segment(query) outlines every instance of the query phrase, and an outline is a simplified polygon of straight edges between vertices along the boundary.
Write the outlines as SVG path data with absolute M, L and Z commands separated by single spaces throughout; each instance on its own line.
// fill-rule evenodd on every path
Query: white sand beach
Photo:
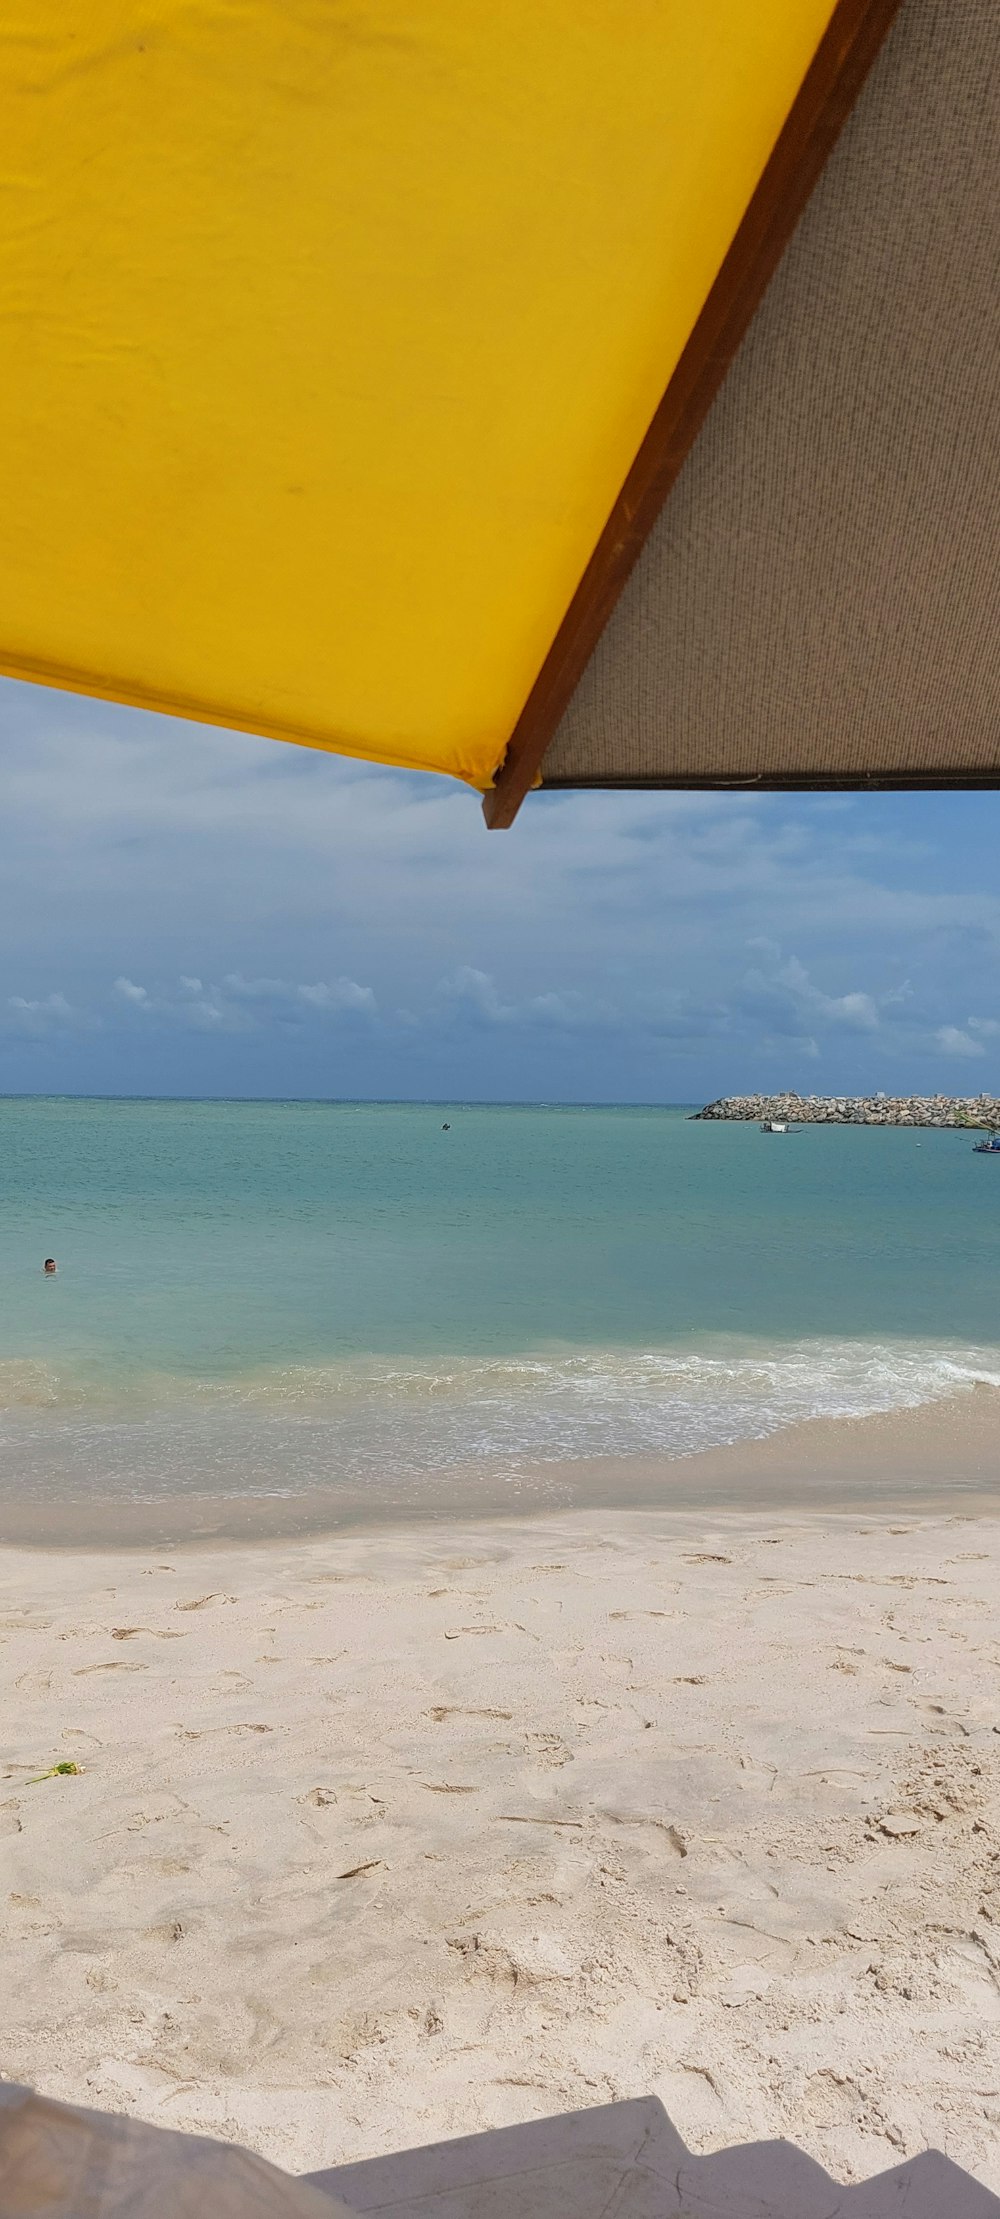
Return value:
M 4 1980 L 2 2073 L 63 2098 L 239 2139 L 293 2171 L 633 2094 L 657 2092 L 694 2149 L 786 2133 L 843 2179 L 861 2178 L 930 2143 L 1000 2189 L 1000 1522 L 970 1501 L 951 1511 L 592 1509 L 519 1521 L 468 1521 L 235 1545 L 0 1551 L 3 1706 L 0 1862 Z M 856 1454 L 886 1432 L 852 1429 Z M 79 1773 L 36 1779 L 62 1761 Z

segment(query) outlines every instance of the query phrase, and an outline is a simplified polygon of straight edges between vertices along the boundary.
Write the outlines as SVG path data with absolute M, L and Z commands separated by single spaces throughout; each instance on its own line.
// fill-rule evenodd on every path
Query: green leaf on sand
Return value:
M 46 1772 L 31 1779 L 26 1784 L 30 1785 L 39 1784 L 53 1777 L 67 1775 L 79 1775 L 82 1769 L 75 1762 L 63 1761 L 56 1764 Z

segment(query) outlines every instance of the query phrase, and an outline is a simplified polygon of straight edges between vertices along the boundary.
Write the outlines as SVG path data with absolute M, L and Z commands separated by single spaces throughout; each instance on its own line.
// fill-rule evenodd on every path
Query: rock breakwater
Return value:
M 717 1099 L 694 1114 L 697 1120 L 771 1121 L 792 1124 L 824 1123 L 977 1129 L 1000 1128 L 1000 1099 L 983 1094 L 971 1099 L 943 1096 L 898 1098 L 881 1094 L 865 1097 L 817 1097 L 787 1093 L 771 1096 L 758 1094 Z

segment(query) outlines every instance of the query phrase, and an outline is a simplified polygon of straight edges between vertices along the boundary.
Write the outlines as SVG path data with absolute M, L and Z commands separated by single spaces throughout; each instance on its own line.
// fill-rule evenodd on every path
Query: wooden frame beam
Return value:
M 961 769 L 926 772 L 905 770 L 843 774 L 818 772 L 814 775 L 787 773 L 707 774 L 701 777 L 680 774 L 674 777 L 632 775 L 556 776 L 545 781 L 545 792 L 575 791 L 628 792 L 694 791 L 699 792 L 771 792 L 790 793 L 890 791 L 894 792 L 983 790 L 996 793 L 1000 782 L 997 770 Z
M 510 827 L 539 770 L 546 749 L 706 417 L 812 191 L 903 0 L 839 0 L 735 236 L 516 725 L 494 785 L 483 799 L 484 816 L 491 830 Z

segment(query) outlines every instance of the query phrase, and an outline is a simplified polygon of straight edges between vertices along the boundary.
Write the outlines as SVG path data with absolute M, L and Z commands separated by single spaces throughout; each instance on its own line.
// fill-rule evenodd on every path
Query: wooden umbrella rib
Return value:
M 756 189 L 509 740 L 503 763 L 482 805 L 490 829 L 509 828 L 539 770 L 548 745 L 697 436 L 819 176 L 903 0 L 839 0 Z

